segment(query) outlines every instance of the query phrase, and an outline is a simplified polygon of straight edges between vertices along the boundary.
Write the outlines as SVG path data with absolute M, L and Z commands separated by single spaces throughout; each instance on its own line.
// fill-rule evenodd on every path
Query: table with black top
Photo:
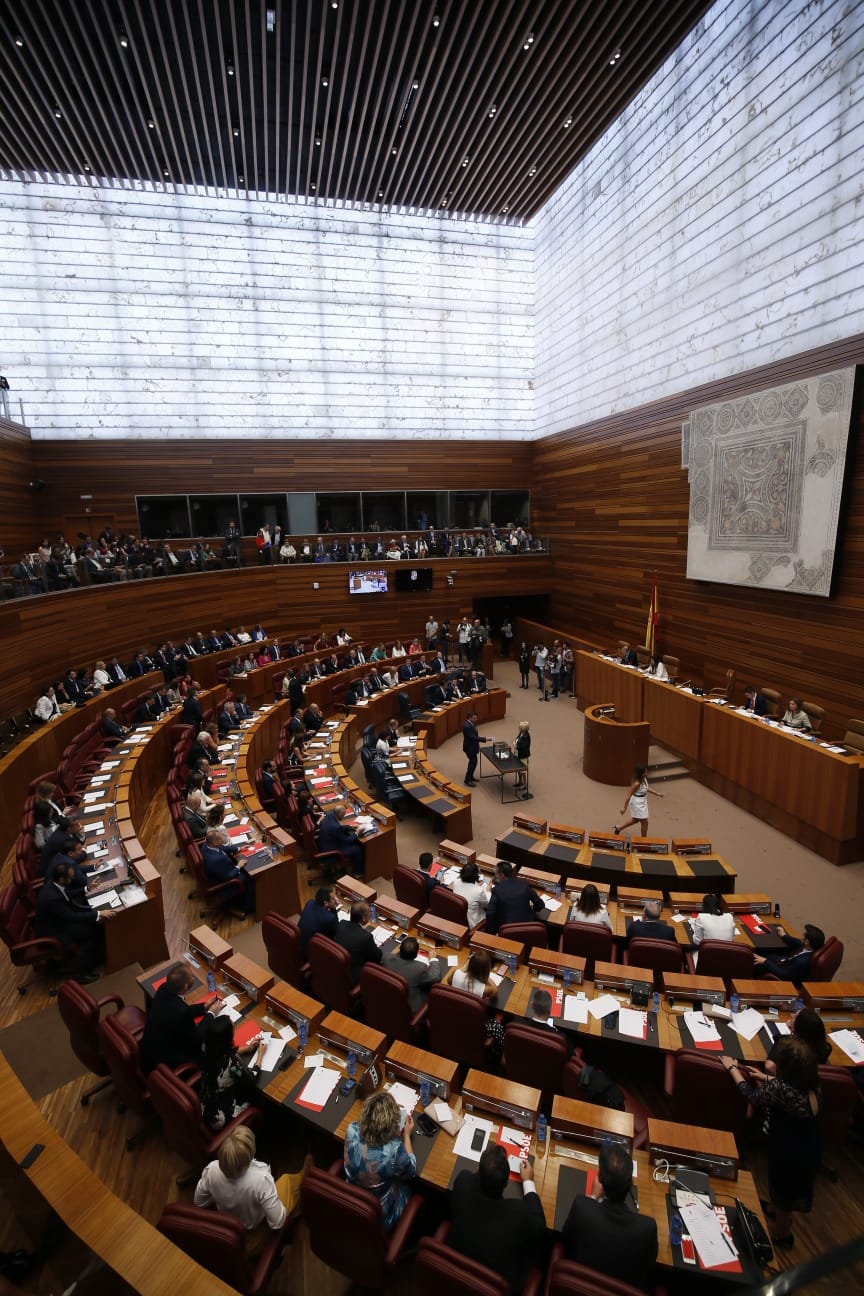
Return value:
M 506 804 L 517 800 L 530 799 L 528 764 L 508 749 L 496 748 L 494 744 L 481 745 L 479 778 L 500 778 L 501 804 Z M 505 791 L 506 775 L 514 774 L 513 786 L 515 795 L 505 799 Z M 520 791 L 519 782 L 519 774 L 525 774 L 525 781 Z M 484 761 L 492 767 L 490 772 L 483 774 Z

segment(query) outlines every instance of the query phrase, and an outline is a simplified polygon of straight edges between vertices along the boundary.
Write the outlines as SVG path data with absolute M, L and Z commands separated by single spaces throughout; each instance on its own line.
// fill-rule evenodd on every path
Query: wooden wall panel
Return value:
M 47 680 L 63 677 L 69 666 L 87 665 L 116 653 L 125 665 L 140 645 L 150 649 L 168 637 L 180 643 L 191 633 L 261 623 L 269 633 L 296 635 L 346 626 L 355 638 L 384 639 L 396 634 L 421 634 L 430 611 L 453 626 L 463 612 L 471 613 L 472 599 L 541 594 L 548 590 L 550 566 L 548 555 L 526 555 L 518 558 L 437 560 L 427 563 L 434 569 L 433 590 L 425 594 L 395 594 L 392 574 L 400 564 L 387 562 L 391 588 L 382 595 L 348 595 L 348 564 L 246 568 L 108 585 L 19 600 L 0 606 L 0 640 L 4 645 L 0 675 L 0 717 L 32 705 Z M 445 581 L 451 569 L 457 572 L 452 588 Z
M 306 441 L 251 439 L 192 440 L 38 441 L 34 443 L 38 473 L 47 482 L 43 500 L 54 517 L 79 514 L 88 506 L 94 516 L 114 514 L 117 528 L 138 533 L 135 494 L 222 493 L 440 489 L 525 489 L 530 477 L 531 443 L 475 441 L 399 441 L 396 436 L 391 440 L 324 440 Z M 82 503 L 81 494 L 93 495 Z
M 614 646 L 622 636 L 634 644 L 644 642 L 653 572 L 659 573 L 659 648 L 681 658 L 681 677 L 704 681 L 709 688 L 722 684 L 728 666 L 736 668 L 739 690 L 750 681 L 825 705 L 827 729 L 834 734 L 844 732 L 849 715 L 864 716 L 864 467 L 860 389 L 856 397 L 849 448 L 846 496 L 839 534 L 832 596 L 828 599 L 686 580 L 689 488 L 686 471 L 680 467 L 682 421 L 695 406 L 841 366 L 864 363 L 864 335 L 859 337 L 534 443 L 533 479 L 533 527 L 552 540 L 552 595 L 546 619 L 549 624 L 598 646 Z
M 34 496 L 29 485 L 34 478 L 32 443 L 28 432 L 19 426 L 0 419 L 0 544 L 5 552 L 5 563 L 17 562 L 24 550 L 32 551 L 41 538 L 42 496 Z

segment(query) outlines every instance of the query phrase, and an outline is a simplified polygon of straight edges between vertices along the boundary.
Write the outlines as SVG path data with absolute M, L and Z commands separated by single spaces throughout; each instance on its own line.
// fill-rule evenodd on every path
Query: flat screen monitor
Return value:
M 433 581 L 433 573 L 431 568 L 415 568 L 398 568 L 395 573 L 395 590 L 401 592 L 428 591 L 432 589 Z
M 374 594 L 388 592 L 388 579 L 386 570 L 368 570 L 366 571 L 354 571 L 349 573 L 349 594 Z

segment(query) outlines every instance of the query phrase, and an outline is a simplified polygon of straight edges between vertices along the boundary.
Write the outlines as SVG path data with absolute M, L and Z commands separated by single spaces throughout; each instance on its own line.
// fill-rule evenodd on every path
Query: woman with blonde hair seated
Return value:
M 246 1254 L 252 1256 L 258 1254 L 266 1244 L 268 1232 L 282 1227 L 286 1219 L 297 1207 L 301 1182 L 313 1159 L 307 1155 L 300 1173 L 284 1175 L 274 1181 L 269 1165 L 255 1159 L 256 1144 L 254 1132 L 247 1126 L 241 1125 L 228 1134 L 220 1146 L 218 1158 L 205 1167 L 195 1190 L 194 1203 L 200 1207 L 215 1207 L 238 1218 L 246 1230 Z
M 390 1230 L 396 1224 L 411 1194 L 410 1181 L 416 1177 L 416 1159 L 413 1152 L 411 1138 L 414 1122 L 410 1113 L 403 1119 L 403 1113 L 393 1097 L 382 1090 L 365 1099 L 358 1121 L 349 1124 L 345 1137 L 344 1158 L 345 1175 L 348 1182 L 367 1189 L 377 1197 L 381 1205 L 383 1229 Z

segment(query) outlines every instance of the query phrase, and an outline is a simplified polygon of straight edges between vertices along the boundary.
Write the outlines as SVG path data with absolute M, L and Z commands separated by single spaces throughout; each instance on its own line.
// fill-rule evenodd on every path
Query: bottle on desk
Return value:
M 215 974 L 212 969 L 207 972 L 207 991 L 212 994 L 216 989 L 216 981 Z

